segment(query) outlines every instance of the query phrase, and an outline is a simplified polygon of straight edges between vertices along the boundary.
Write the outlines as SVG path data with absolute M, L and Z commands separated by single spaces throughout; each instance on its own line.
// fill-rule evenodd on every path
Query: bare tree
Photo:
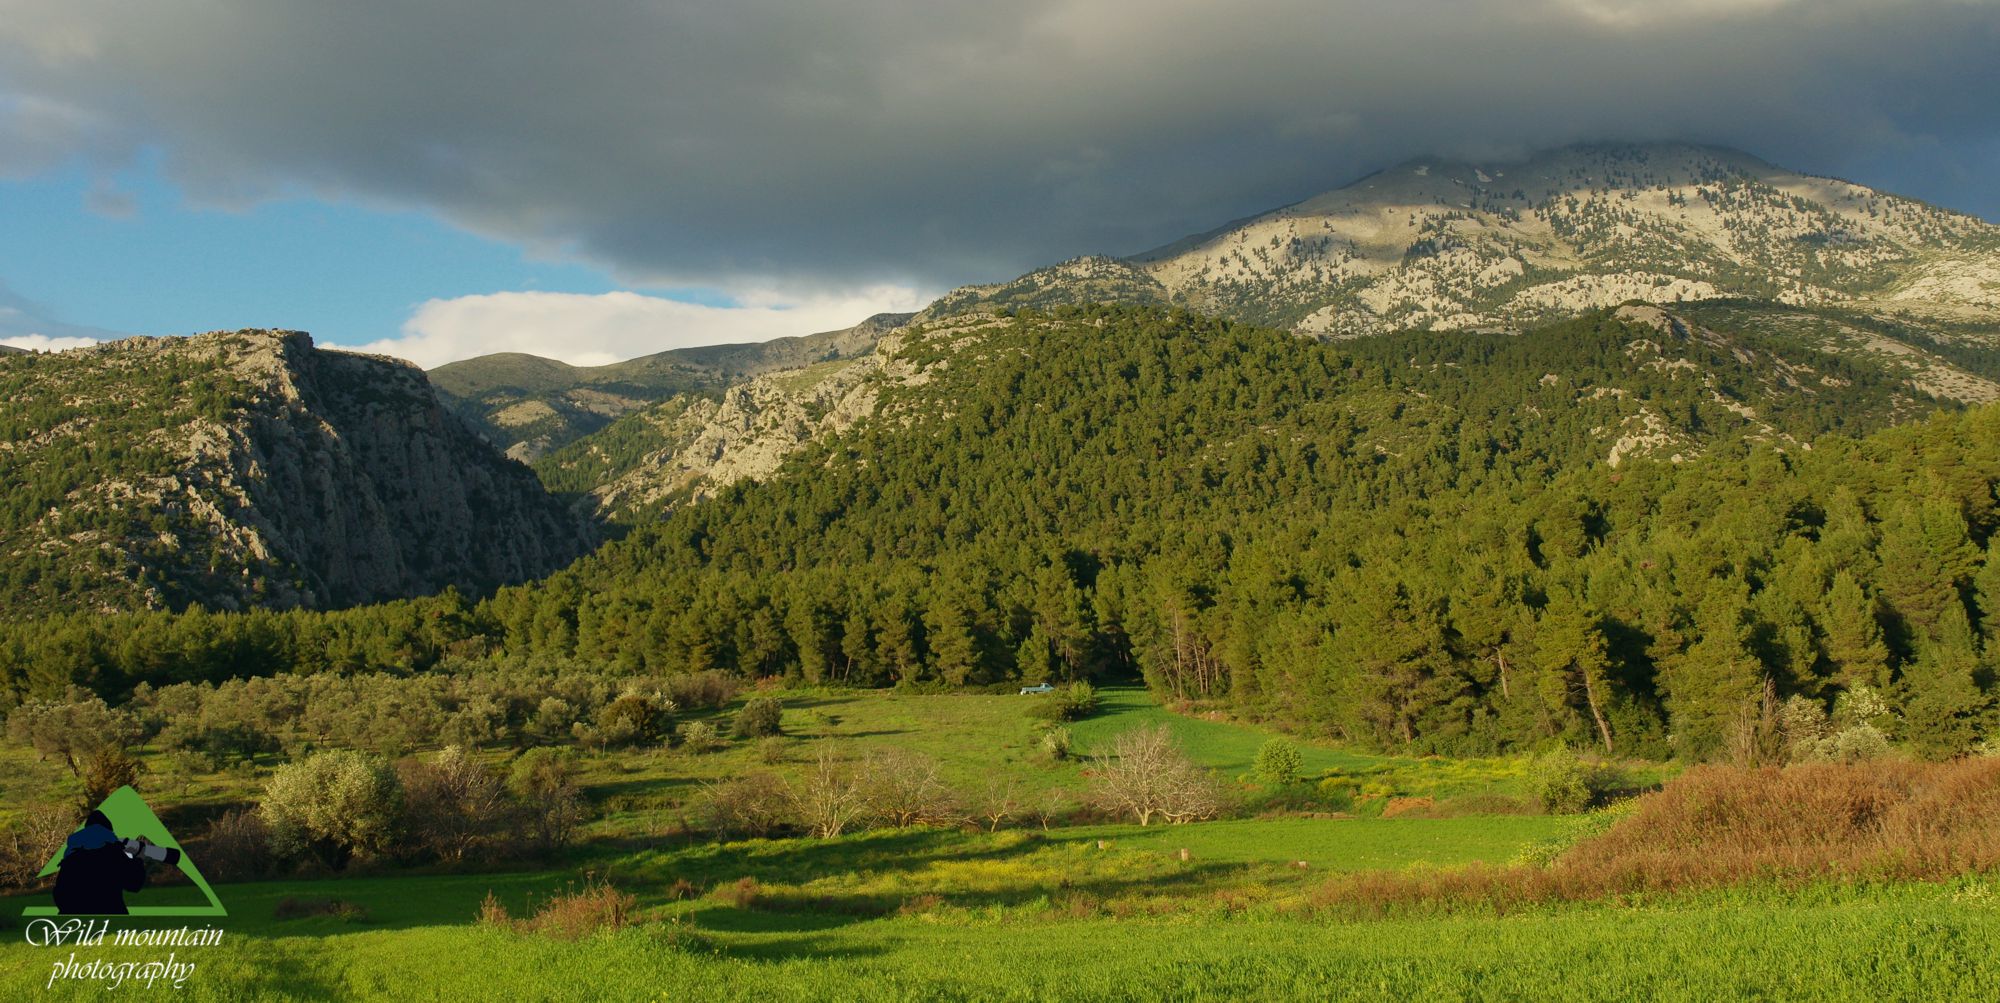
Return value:
M 819 744 L 814 769 L 790 792 L 794 810 L 810 833 L 820 838 L 834 838 L 866 814 L 869 800 L 861 779 L 854 770 L 838 758 L 831 741 Z
M 1176 824 L 1215 817 L 1224 807 L 1223 789 L 1208 770 L 1194 763 L 1173 741 L 1167 726 L 1162 725 L 1123 732 L 1114 739 L 1109 753 L 1099 752 L 1093 759 L 1094 784 L 1093 797 L 1100 806 L 1116 813 L 1132 816 L 1142 826 L 1157 819 Z
M 1018 785 L 1012 778 L 995 776 L 989 779 L 977 800 L 977 817 L 985 821 L 989 832 L 996 831 L 1006 820 L 1020 814 L 1021 802 Z
M 1067 790 L 1058 787 L 1049 789 L 1038 799 L 1031 803 L 1028 810 L 1041 829 L 1046 832 L 1050 829 L 1051 825 L 1069 810 L 1071 803 Z
M 918 753 L 898 750 L 879 754 L 870 761 L 865 778 L 871 806 L 882 819 L 897 827 L 917 825 L 955 825 L 964 819 L 956 793 L 942 778 L 940 764 L 932 757 Z

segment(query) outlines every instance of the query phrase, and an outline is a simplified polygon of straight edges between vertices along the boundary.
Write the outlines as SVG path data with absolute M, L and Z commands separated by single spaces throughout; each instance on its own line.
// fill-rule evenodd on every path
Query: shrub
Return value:
M 366 923 L 370 917 L 365 907 L 349 901 L 330 898 L 321 899 L 286 896 L 275 905 L 273 915 L 275 920 L 286 921 L 319 916 L 330 916 L 347 923 Z
M 142 767 L 141 762 L 117 745 L 105 745 L 94 750 L 85 761 L 80 777 L 83 788 L 82 807 L 86 813 L 101 803 L 112 793 L 120 788 L 134 784 Z
M 194 847 L 189 848 L 190 857 L 198 861 L 205 876 L 213 880 L 244 881 L 265 875 L 270 863 L 269 835 L 262 817 L 258 812 L 231 810 L 212 820 Z
M 1062 727 L 1055 727 L 1045 732 L 1040 736 L 1039 745 L 1042 753 L 1051 760 L 1059 762 L 1069 759 L 1073 750 L 1073 738 L 1069 729 Z
M 781 734 L 782 705 L 775 697 L 757 697 L 748 701 L 735 717 L 734 730 L 737 737 L 748 738 L 775 736 Z
M 575 777 L 575 753 L 563 749 L 538 748 L 527 751 L 514 763 L 509 779 L 509 788 L 519 803 L 525 836 L 539 851 L 549 853 L 569 845 L 585 816 L 584 805 Z
M 1029 709 L 1030 716 L 1044 720 L 1059 722 L 1080 720 L 1096 712 L 1099 699 L 1094 688 L 1087 682 L 1078 681 L 1058 688 L 1040 697 Z
M 1324 777 L 1315 785 L 1318 798 L 1322 803 L 1335 810 L 1345 810 L 1351 806 L 1355 799 L 1361 792 L 1359 782 L 1351 777 L 1336 774 Z
M 0 833 L 0 887 L 19 889 L 31 887 L 50 857 L 62 846 L 69 833 L 77 827 L 80 817 L 73 806 L 41 805 L 23 810 Z
M 601 707 L 591 724 L 578 723 L 573 726 L 573 732 L 582 744 L 595 748 L 618 748 L 658 742 L 671 735 L 673 704 L 656 696 L 629 691 Z
M 785 761 L 787 745 L 782 737 L 772 736 L 761 739 L 757 744 L 757 750 L 760 761 L 767 765 L 776 765 Z
M 785 824 L 791 793 L 778 777 L 768 772 L 755 772 L 712 785 L 707 790 L 701 806 L 701 817 L 709 829 L 725 837 L 763 837 L 771 835 Z
M 1874 723 L 1887 715 L 1887 708 L 1880 698 L 1867 686 L 1857 686 L 1837 699 L 1834 713 L 1830 718 L 1817 700 L 1795 695 L 1786 701 L 1780 712 L 1788 760 L 1793 763 L 1814 762 L 1852 763 L 1886 756 L 1890 750 L 1886 735 Z
M 583 885 L 552 896 L 532 917 L 516 920 L 492 892 L 483 899 L 478 917 L 480 923 L 518 932 L 537 934 L 561 940 L 575 940 L 600 930 L 622 928 L 630 924 L 637 905 L 636 897 L 598 879 L 588 878 Z
M 1549 814 L 1576 814 L 1588 809 L 1595 796 L 1591 781 L 1591 771 L 1567 746 L 1559 745 L 1533 760 L 1528 770 L 1527 785 L 1531 793 Z
M 943 780 L 941 765 L 932 757 L 903 749 L 875 754 L 865 770 L 865 787 L 870 796 L 870 806 L 874 814 L 890 825 L 901 827 L 917 825 L 953 826 L 965 818 L 956 792 Z
M 1253 770 L 1259 779 L 1268 784 L 1283 786 L 1295 783 L 1299 778 L 1303 765 L 1303 758 L 1299 750 L 1293 743 L 1281 738 L 1274 738 L 1263 744 L 1256 755 Z
M 863 778 L 838 758 L 834 742 L 827 740 L 821 742 L 816 753 L 814 770 L 805 776 L 791 794 L 792 807 L 810 833 L 818 838 L 834 838 L 865 815 L 868 805 Z
M 694 721 L 680 728 L 681 747 L 687 752 L 698 755 L 712 752 L 721 747 L 723 743 L 720 735 L 712 724 L 702 721 Z
M 353 856 L 383 853 L 393 846 L 401 804 L 401 790 L 394 770 L 382 759 L 348 749 L 316 753 L 306 759 L 280 766 L 267 783 L 262 809 L 274 855 L 291 860 L 310 856 L 332 867 L 343 867 Z
M 1968 759 L 1934 765 L 1887 760 L 1851 765 L 1815 763 L 1776 768 L 1697 766 L 1615 812 L 1594 813 L 1575 822 L 1574 838 L 1524 852 L 1526 866 L 1347 875 L 1333 880 L 1313 898 L 1318 904 L 1377 915 L 1394 906 L 1449 910 L 1467 905 L 1507 912 L 1528 904 L 1712 888 L 1753 879 L 1791 886 L 1840 878 L 1887 882 L 1936 881 L 2000 866 L 2000 760 Z
M 668 694 L 677 706 L 685 708 L 721 709 L 737 696 L 741 688 L 734 678 L 720 671 L 711 669 L 700 672 L 672 676 L 667 681 Z
M 563 940 L 574 940 L 602 929 L 619 929 L 629 924 L 636 907 L 636 897 L 600 880 L 587 880 L 581 888 L 553 896 L 527 923 L 528 931 Z
M 1006 821 L 1019 815 L 1023 809 L 1021 792 L 1017 783 L 1012 777 L 996 775 L 989 778 L 975 800 L 974 816 L 986 824 L 987 831 L 994 832 Z
M 719 886 L 714 893 L 716 898 L 739 909 L 750 909 L 755 907 L 762 898 L 761 887 L 755 878 L 747 876 L 727 885 Z
M 571 737 L 579 715 L 574 705 L 561 697 L 549 696 L 541 700 L 531 720 L 529 728 L 530 736 L 544 743 L 559 743 Z
M 1548 866 L 1563 854 L 1581 842 L 1608 832 L 1613 824 L 1630 813 L 1638 802 L 1634 800 L 1607 808 L 1585 813 L 1562 823 L 1562 828 L 1555 834 L 1527 845 L 1517 855 L 1516 862 L 1533 866 Z

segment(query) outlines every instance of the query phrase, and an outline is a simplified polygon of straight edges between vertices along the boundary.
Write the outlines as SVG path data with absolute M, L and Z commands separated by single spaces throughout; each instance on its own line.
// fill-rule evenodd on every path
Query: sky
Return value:
M 959 283 L 1001 280 L 1081 253 L 1129 254 L 1336 187 L 1372 170 L 1425 154 L 1497 161 L 1566 142 L 1682 139 L 1737 147 L 1789 168 L 1836 176 L 2000 220 L 2000 0 L 990 0 L 855 0 L 837 5 L 775 0 L 340 0 L 0 0 L 0 343 L 53 348 L 109 337 L 259 326 L 312 330 L 320 342 L 396 354 L 428 366 L 493 351 L 526 351 L 589 365 L 671 348 L 837 330 L 882 310 L 911 310 Z

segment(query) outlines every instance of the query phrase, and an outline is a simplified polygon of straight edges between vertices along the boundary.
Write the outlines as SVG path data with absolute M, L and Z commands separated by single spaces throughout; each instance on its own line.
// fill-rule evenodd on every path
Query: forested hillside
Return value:
M 876 418 L 794 454 L 779 474 L 639 528 L 565 571 L 469 607 L 454 596 L 332 613 L 70 619 L 8 629 L 0 663 L 14 692 L 53 692 L 73 679 L 115 694 L 134 684 L 284 669 L 418 668 L 487 658 L 677 672 L 714 668 L 859 685 L 941 685 L 1140 674 L 1155 688 L 1375 746 L 1472 754 L 1565 738 L 1625 753 L 1703 758 L 1769 743 L 1782 713 L 1833 712 L 1829 730 L 1865 724 L 1928 754 L 1957 752 L 1986 737 L 1992 682 L 1985 638 L 2000 632 L 2000 562 L 1988 561 L 2000 467 L 2000 408 L 1885 426 L 1942 407 L 1894 374 L 1783 336 L 1726 335 L 1634 310 L 1602 312 L 1516 338 L 1435 333 L 1324 344 L 1180 312 L 1097 308 L 928 326 L 900 343 L 897 362 L 919 376 L 885 388 Z

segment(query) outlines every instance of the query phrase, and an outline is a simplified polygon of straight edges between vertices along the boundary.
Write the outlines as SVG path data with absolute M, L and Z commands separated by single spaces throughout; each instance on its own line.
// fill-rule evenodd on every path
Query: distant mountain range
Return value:
M 915 420 L 897 406 L 955 407 L 924 388 L 954 367 L 992 364 L 975 351 L 1010 311 L 1099 303 L 1182 308 L 1325 340 L 1425 331 L 1530 332 L 1582 316 L 1624 357 L 1591 362 L 1592 382 L 1561 396 L 1576 413 L 1564 448 L 1614 464 L 1636 458 L 1687 459 L 1733 439 L 1808 446 L 1817 432 L 1879 427 L 1946 407 L 2000 400 L 2000 226 L 1859 186 L 1785 172 L 1739 153 L 1684 145 L 1572 147 L 1508 165 L 1415 160 L 1326 194 L 1129 258 L 1081 257 L 1004 283 L 956 289 L 917 314 L 881 314 L 848 329 L 758 344 L 684 349 L 594 368 L 518 354 L 484 356 L 424 372 L 392 360 L 316 349 L 304 334 L 258 331 L 122 341 L 59 354 L 8 354 L 0 362 L 0 470 L 9 485 L 0 514 L 0 605 L 12 612 L 143 606 L 333 606 L 537 578 L 594 546 L 592 519 L 634 522 L 782 471 L 809 447 L 845 435 L 887 435 Z M 1578 375 L 1552 363 L 1534 387 L 1568 387 Z M 1650 397 L 1670 376 L 1673 407 Z

